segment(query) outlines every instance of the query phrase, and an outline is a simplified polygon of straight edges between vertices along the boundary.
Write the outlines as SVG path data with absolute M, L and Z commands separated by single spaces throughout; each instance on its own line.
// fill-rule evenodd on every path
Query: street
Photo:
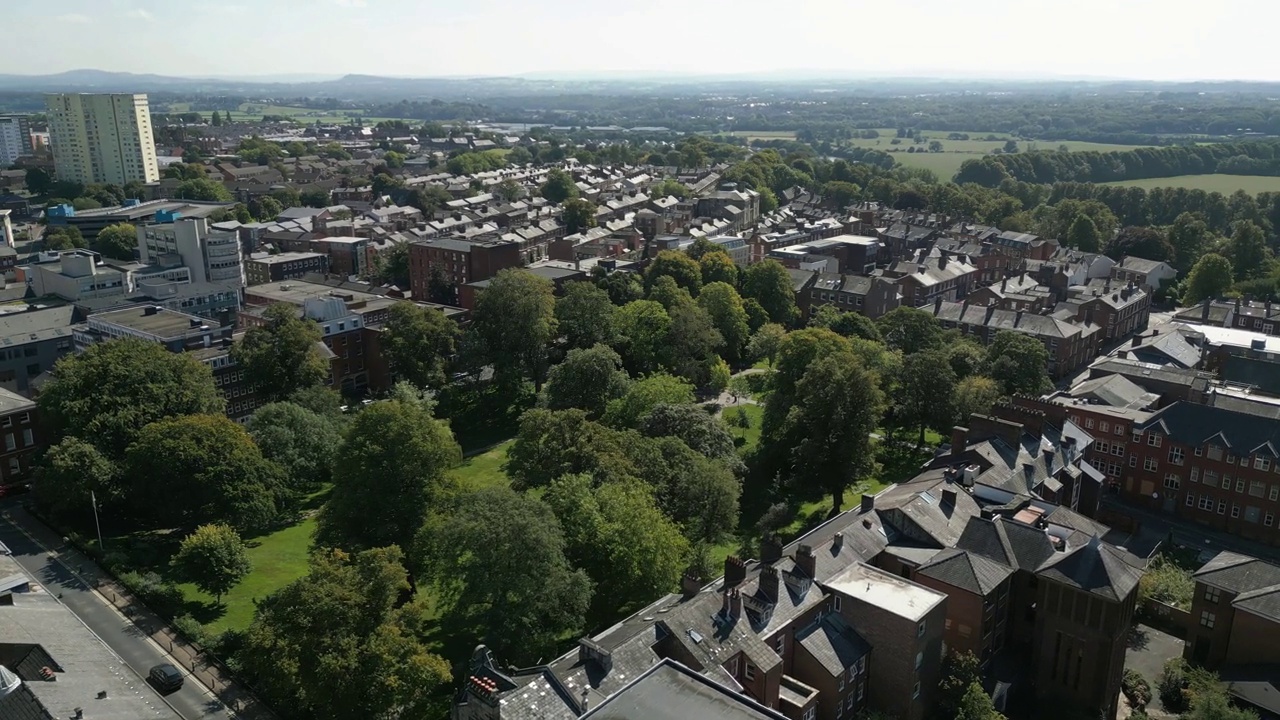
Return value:
M 8 511 L 14 507 L 9 504 L 0 520 L 0 541 L 11 550 L 13 558 L 29 573 L 52 593 L 58 594 L 64 604 L 120 657 L 122 661 L 142 678 L 146 678 L 151 666 L 174 661 L 141 630 L 102 599 L 62 561 L 51 558 L 49 551 L 11 521 Z M 231 716 L 214 696 L 188 675 L 182 688 L 164 698 L 185 720 L 230 720 Z M 48 529 L 32 527 L 37 532 Z

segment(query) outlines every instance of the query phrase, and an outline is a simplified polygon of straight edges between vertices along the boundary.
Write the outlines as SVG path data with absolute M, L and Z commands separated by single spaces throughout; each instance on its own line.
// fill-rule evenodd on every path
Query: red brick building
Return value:
M 437 277 L 442 281 L 455 289 L 465 284 L 489 279 L 502 270 L 524 265 L 519 243 L 511 241 L 490 241 L 476 242 L 451 238 L 441 238 L 414 242 L 409 247 L 410 271 L 410 284 L 414 297 L 425 298 L 429 296 L 433 277 Z

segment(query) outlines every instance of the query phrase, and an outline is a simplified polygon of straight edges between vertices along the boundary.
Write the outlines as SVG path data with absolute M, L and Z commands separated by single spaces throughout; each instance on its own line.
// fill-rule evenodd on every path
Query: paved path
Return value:
M 63 545 L 60 537 L 12 503 L 6 503 L 0 516 L 0 539 L 12 552 L 14 558 L 29 573 L 53 593 L 58 594 L 64 604 L 118 655 L 127 666 L 145 679 L 151 667 L 166 662 L 181 666 L 141 629 L 91 588 L 93 567 L 77 552 Z M 186 720 L 230 720 L 233 716 L 214 695 L 199 683 L 194 681 L 188 672 L 187 681 L 179 691 L 165 696 L 165 700 Z M 79 574 L 82 567 L 88 575 Z M 183 671 L 190 671 L 189 664 Z

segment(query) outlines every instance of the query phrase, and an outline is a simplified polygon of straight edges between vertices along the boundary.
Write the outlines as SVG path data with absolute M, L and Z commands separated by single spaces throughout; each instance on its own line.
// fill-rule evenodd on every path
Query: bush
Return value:
M 1122 690 L 1133 707 L 1139 709 L 1144 708 L 1152 698 L 1151 689 L 1148 683 L 1142 675 L 1133 669 L 1125 669 L 1122 680 Z
M 1152 599 L 1185 609 L 1189 608 L 1194 592 L 1194 581 L 1189 570 L 1178 565 L 1163 555 L 1159 555 L 1152 562 L 1140 580 L 1139 591 L 1141 600 Z
M 133 571 L 129 571 L 119 575 L 117 580 L 140 600 L 156 612 L 166 616 L 173 616 L 183 608 L 185 600 L 183 593 L 175 584 L 166 581 L 158 575 L 150 572 L 143 574 Z
M 1187 685 L 1186 671 L 1188 670 L 1186 661 L 1181 658 L 1173 658 L 1165 663 L 1158 685 L 1158 691 L 1161 702 L 1167 711 L 1178 713 L 1185 711 L 1188 706 L 1187 698 L 1184 691 Z
M 211 636 L 204 626 L 188 614 L 183 614 L 174 618 L 171 622 L 172 627 L 189 641 L 203 647 L 209 646 L 212 640 Z

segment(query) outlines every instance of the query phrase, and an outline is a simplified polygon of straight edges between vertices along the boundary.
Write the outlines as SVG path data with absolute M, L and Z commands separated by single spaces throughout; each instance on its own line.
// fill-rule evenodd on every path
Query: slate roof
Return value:
M 1135 590 L 1142 572 L 1122 556 L 1122 551 L 1095 538 L 1088 544 L 1067 550 L 1051 558 L 1037 574 L 1045 577 L 1114 601 L 1122 600 Z
M 1280 567 L 1256 558 L 1223 550 L 1193 574 L 1197 582 L 1201 582 L 1231 593 L 1242 594 L 1280 584 Z
M 1233 603 L 1234 607 L 1251 612 L 1262 617 L 1280 622 L 1280 584 L 1240 594 Z
M 1146 274 L 1151 272 L 1162 266 L 1168 267 L 1167 264 L 1161 261 L 1150 260 L 1134 256 L 1125 256 L 1117 267 L 1124 270 Z
M 1250 455 L 1261 452 L 1273 457 L 1280 457 L 1280 420 L 1260 418 L 1256 415 L 1239 412 L 1224 408 L 1178 401 L 1154 413 L 1139 428 L 1144 431 L 1159 430 L 1176 441 L 1191 446 L 1199 446 L 1212 439 L 1214 443 L 1224 445 L 1235 455 Z
M 795 638 L 797 649 L 802 648 L 834 676 L 839 676 L 848 668 L 854 665 L 871 651 L 871 645 L 863 638 L 836 613 L 828 613 L 820 620 L 797 632 Z
M 1151 407 L 1160 399 L 1158 394 L 1148 392 L 1140 386 L 1121 375 L 1108 375 L 1082 382 L 1069 390 L 1067 394 L 1071 397 L 1093 399 L 1112 407 L 1132 409 L 1143 409 Z
M 1163 356 L 1165 363 L 1172 363 L 1184 368 L 1193 368 L 1199 366 L 1201 359 L 1199 350 L 1187 340 L 1186 336 L 1181 332 L 1164 332 L 1149 338 L 1142 339 L 1137 346 L 1129 346 L 1122 349 L 1126 352 L 1135 353 L 1142 361 L 1160 362 L 1154 358 Z
M 943 302 L 939 305 L 923 307 L 941 321 L 979 327 L 988 327 L 997 330 L 1010 330 L 1038 337 L 1061 338 L 1068 338 L 1080 335 L 1087 335 L 1100 331 L 1098 326 L 1082 326 L 1056 318 L 1028 312 L 1011 311 L 999 309 L 993 306 L 973 306 L 951 302 Z
M 940 548 L 953 547 L 963 531 L 969 519 L 979 515 L 980 509 L 971 495 L 957 488 L 954 507 L 943 503 L 943 491 L 949 483 L 944 476 L 944 470 L 940 468 L 924 474 L 921 478 L 891 486 L 876 497 L 875 505 L 878 512 L 885 514 L 898 531 L 917 542 Z
M 689 718 L 712 720 L 785 720 L 785 716 L 756 702 L 747 695 L 713 682 L 675 661 L 669 659 L 658 663 L 606 701 L 582 715 L 583 720 L 634 720 L 641 717 L 647 720 L 685 720 Z
M 1218 674 L 1229 694 L 1241 701 L 1269 713 L 1268 717 L 1280 716 L 1280 665 L 1244 665 L 1222 667 Z
M 981 555 L 965 550 L 952 548 L 941 551 L 927 564 L 920 567 L 918 573 L 952 586 L 983 596 L 988 595 L 1013 574 L 1013 569 L 1007 565 L 996 562 Z

